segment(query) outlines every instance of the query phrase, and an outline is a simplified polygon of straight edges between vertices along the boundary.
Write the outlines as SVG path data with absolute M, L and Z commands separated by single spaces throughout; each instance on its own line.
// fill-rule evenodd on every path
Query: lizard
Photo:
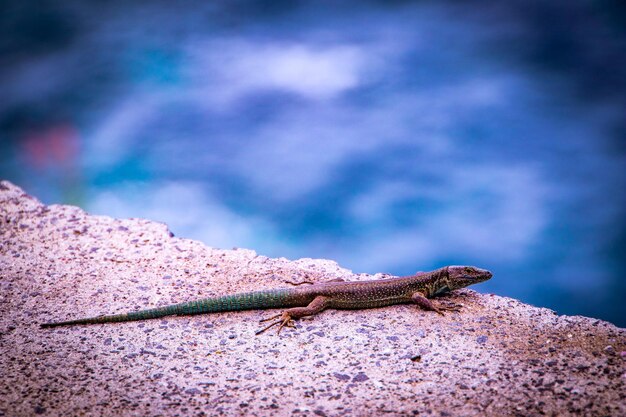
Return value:
M 458 311 L 460 306 L 447 306 L 433 302 L 430 298 L 458 289 L 490 279 L 492 275 L 491 271 L 471 266 L 447 266 L 428 272 L 419 272 L 411 276 L 362 281 L 345 281 L 341 278 L 297 288 L 280 288 L 220 296 L 127 313 L 40 324 L 44 328 L 48 328 L 61 326 L 135 321 L 175 315 L 189 315 L 233 311 L 279 308 L 288 308 L 281 313 L 260 321 L 273 321 L 268 325 L 255 334 L 260 334 L 277 325 L 279 334 L 284 327 L 295 327 L 294 320 L 314 315 L 328 308 L 341 309 L 365 309 L 407 303 L 413 303 L 424 309 L 443 315 L 443 311 Z M 293 284 L 298 285 L 311 282 Z

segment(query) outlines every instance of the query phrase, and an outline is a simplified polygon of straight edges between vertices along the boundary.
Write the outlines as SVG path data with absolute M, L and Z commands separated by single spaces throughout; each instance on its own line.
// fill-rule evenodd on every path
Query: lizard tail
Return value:
M 288 302 L 286 297 L 291 290 L 287 289 L 284 290 L 271 290 L 237 294 L 205 299 L 155 308 L 120 314 L 102 316 L 65 321 L 45 323 L 41 324 L 41 328 L 48 328 L 71 325 L 95 324 L 115 322 L 124 322 L 158 318 L 175 315 L 187 315 L 220 312 L 283 307 L 288 307 L 293 304 Z
M 112 315 L 108 315 L 72 320 L 57 322 L 43 323 L 39 326 L 42 328 L 48 328 L 71 325 L 94 324 L 131 321 L 157 318 L 166 316 L 180 314 L 176 312 L 178 307 L 183 305 L 172 305 L 167 307 L 143 310 L 134 312 Z

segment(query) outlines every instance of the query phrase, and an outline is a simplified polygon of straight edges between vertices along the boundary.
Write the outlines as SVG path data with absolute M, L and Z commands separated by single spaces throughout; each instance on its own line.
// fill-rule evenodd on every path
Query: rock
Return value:
M 296 328 L 255 336 L 259 320 L 274 312 L 253 311 L 177 317 L 137 322 L 41 329 L 39 323 L 127 311 L 224 294 L 285 286 L 284 281 L 299 277 L 321 281 L 339 277 L 349 280 L 372 279 L 366 273 L 357 275 L 328 260 L 302 259 L 294 261 L 261 257 L 251 250 L 221 250 L 195 241 L 173 237 L 166 225 L 146 220 L 92 216 L 75 207 L 58 205 L 46 206 L 5 180 L 0 188 L 0 415 L 162 415 L 215 414 L 287 415 L 297 411 L 298 415 L 501 415 L 626 415 L 625 387 L 626 331 L 606 322 L 579 316 L 569 317 L 503 297 L 461 289 L 449 299 L 463 306 L 462 311 L 441 316 L 407 305 L 356 311 L 327 310 L 309 321 L 299 321 Z

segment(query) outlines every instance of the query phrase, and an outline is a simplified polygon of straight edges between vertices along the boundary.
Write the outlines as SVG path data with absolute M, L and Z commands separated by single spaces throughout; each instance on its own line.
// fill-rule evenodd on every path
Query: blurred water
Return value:
M 623 2 L 613 1 L 573 4 L 563 1 L 474 2 L 471 7 L 453 2 L 345 3 L 341 6 L 283 2 L 186 3 L 110 2 L 48 1 L 34 8 L 24 4 L 4 4 L 0 20 L 0 177 L 11 180 L 47 203 L 74 203 L 93 213 L 122 217 L 143 217 L 167 222 L 178 236 L 194 238 L 216 247 L 247 247 L 269 256 L 330 258 L 357 272 L 408 274 L 449 264 L 473 264 L 494 270 L 495 278 L 478 288 L 556 309 L 559 313 L 591 315 L 625 326 L 625 245 L 626 28 Z

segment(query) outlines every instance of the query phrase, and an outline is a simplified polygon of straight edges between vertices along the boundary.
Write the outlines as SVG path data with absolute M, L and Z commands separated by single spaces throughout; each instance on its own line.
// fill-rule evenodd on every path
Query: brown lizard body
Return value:
M 121 314 L 42 324 L 42 328 L 70 325 L 133 321 L 175 315 L 185 315 L 231 311 L 288 307 L 286 311 L 262 321 L 276 320 L 256 334 L 258 334 L 278 324 L 278 332 L 284 327 L 293 327 L 293 320 L 317 314 L 327 308 L 342 309 L 359 309 L 372 308 L 404 303 L 415 303 L 424 309 L 434 311 L 440 314 L 446 310 L 457 310 L 458 307 L 438 306 L 428 298 L 490 279 L 492 275 L 490 271 L 470 266 L 448 266 L 429 272 L 424 272 L 411 276 L 376 280 L 349 282 L 338 280 L 313 284 L 303 287 L 267 290 L 216 297 L 156 308 Z

